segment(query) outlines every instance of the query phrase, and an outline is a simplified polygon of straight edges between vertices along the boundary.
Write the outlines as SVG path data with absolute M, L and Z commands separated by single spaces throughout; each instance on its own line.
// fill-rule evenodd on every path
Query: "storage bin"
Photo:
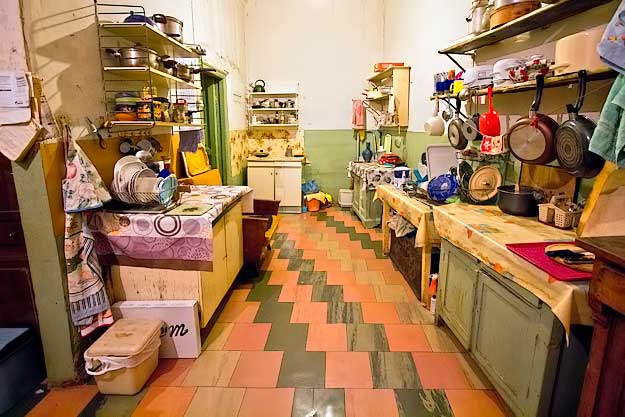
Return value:
M 353 197 L 353 190 L 347 189 L 340 189 L 339 192 L 339 205 L 342 207 L 352 207 Z
M 307 200 L 306 201 L 306 206 L 308 211 L 311 212 L 316 212 L 320 210 L 320 207 L 321 203 L 319 200 L 315 199 L 309 199 Z
M 36 336 L 33 330 L 28 328 L 0 328 L 0 415 L 4 414 L 24 397 L 32 392 L 45 378 L 45 372 L 43 362 L 43 356 Z
M 158 361 L 161 328 L 163 323 L 161 320 L 141 319 L 120 319 L 115 323 L 84 353 L 86 373 L 94 376 L 99 390 L 102 394 L 133 395 L 140 391 L 156 368 Z

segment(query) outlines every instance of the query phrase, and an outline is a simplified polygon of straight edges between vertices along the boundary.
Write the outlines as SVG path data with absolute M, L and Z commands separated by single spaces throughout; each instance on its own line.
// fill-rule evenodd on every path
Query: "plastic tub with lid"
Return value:
M 109 328 L 84 354 L 87 374 L 94 375 L 99 390 L 102 394 L 133 395 L 140 391 L 156 368 L 160 344 L 161 320 L 145 319 L 120 319 Z

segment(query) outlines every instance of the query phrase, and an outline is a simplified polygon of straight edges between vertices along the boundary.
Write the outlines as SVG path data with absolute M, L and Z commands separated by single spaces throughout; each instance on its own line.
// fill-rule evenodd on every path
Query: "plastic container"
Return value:
M 306 203 L 307 209 L 310 212 L 316 212 L 320 210 L 320 207 L 321 203 L 319 200 L 315 199 L 308 199 Z
M 163 323 L 161 320 L 143 319 L 120 319 L 99 338 L 85 353 L 85 366 L 87 373 L 94 376 L 99 390 L 103 394 L 126 395 L 133 395 L 140 391 L 156 368 L 158 361 L 161 328 Z
M 347 189 L 340 189 L 339 192 L 339 205 L 342 207 L 352 207 L 353 201 L 353 190 Z

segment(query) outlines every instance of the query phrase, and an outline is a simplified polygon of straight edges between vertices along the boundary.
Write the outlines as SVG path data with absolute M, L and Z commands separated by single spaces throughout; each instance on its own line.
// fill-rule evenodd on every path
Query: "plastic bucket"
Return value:
M 340 189 L 339 192 L 339 205 L 342 207 L 352 207 L 353 201 L 353 190 L 347 189 Z

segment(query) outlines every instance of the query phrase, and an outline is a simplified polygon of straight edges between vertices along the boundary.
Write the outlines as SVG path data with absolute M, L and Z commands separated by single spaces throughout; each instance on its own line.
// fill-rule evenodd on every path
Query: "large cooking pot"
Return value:
M 188 66 L 184 64 L 180 63 L 178 63 L 176 67 L 176 76 L 181 79 L 185 81 L 191 81 L 192 77 L 192 69 Z
M 500 209 L 505 213 L 513 215 L 530 217 L 538 215 L 538 204 L 543 198 L 542 194 L 532 188 L 523 186 L 519 187 L 514 185 L 498 186 L 498 193 L 497 204 Z
M 158 70 L 161 64 L 161 59 L 157 52 L 149 48 L 141 46 L 135 46 L 133 47 L 126 47 L 117 49 L 107 48 L 105 51 L 115 58 L 120 66 L 134 67 L 143 66 L 150 66 Z
M 182 43 L 183 41 L 183 36 L 182 32 L 183 28 L 183 22 L 180 20 L 174 17 L 161 14 L 155 14 L 151 17 L 157 28 L 168 36 L 176 39 Z

